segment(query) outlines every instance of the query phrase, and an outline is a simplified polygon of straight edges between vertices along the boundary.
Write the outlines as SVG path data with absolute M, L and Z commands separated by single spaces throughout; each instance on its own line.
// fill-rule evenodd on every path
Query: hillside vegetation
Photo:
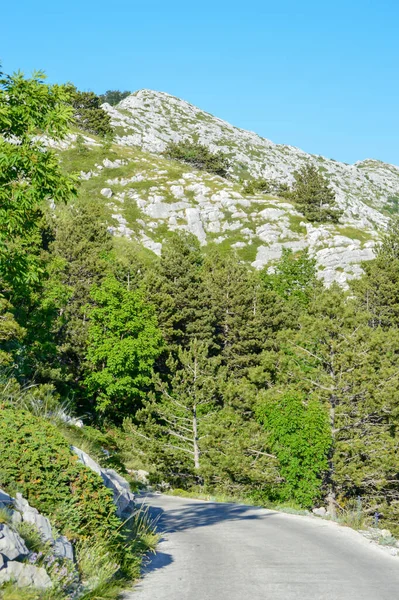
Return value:
M 118 144 L 101 135 L 84 133 L 71 86 L 47 86 L 40 75 L 26 80 L 21 74 L 0 80 L 0 280 L 0 360 L 5 390 L 0 400 L 1 443 L 0 484 L 9 494 L 24 493 L 68 537 L 95 542 L 102 531 L 119 568 L 106 579 L 105 596 L 136 575 L 142 551 L 152 543 L 136 530 L 128 532 L 108 509 L 109 495 L 72 460 L 68 444 L 85 443 L 129 471 L 145 468 L 153 485 L 183 489 L 188 493 L 226 494 L 269 505 L 307 508 L 325 504 L 331 518 L 356 516 L 358 523 L 369 525 L 377 511 L 382 524 L 398 532 L 399 461 L 399 283 L 398 220 L 392 219 L 387 230 L 376 233 L 371 216 L 384 220 L 377 208 L 366 207 L 364 228 L 342 216 L 340 198 L 323 174 L 308 166 L 298 166 L 290 184 L 271 182 L 271 192 L 264 193 L 263 182 L 253 196 L 245 192 L 245 184 L 228 171 L 224 177 L 207 172 L 212 156 L 197 147 L 202 139 L 190 141 L 190 152 L 205 159 L 193 169 L 186 155 L 175 160 L 139 147 Z M 54 420 L 65 404 L 86 426 L 79 432 Z M 128 96 L 114 110 L 126 110 L 138 96 Z M 29 388 L 36 401 L 21 402 Z M 329 272 L 327 288 L 319 275 L 329 268 Z M 17 403 L 6 390 L 19 389 Z M 379 239 L 373 259 L 370 242 Z M 331 282 L 334 278 L 346 283 L 346 288 Z M 342 262 L 330 263 L 337 254 Z

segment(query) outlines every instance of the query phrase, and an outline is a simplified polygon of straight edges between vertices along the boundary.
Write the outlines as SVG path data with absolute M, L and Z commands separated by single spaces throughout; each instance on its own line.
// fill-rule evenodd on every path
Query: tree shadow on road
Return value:
M 151 498 L 151 505 L 149 505 L 149 511 L 152 517 L 157 519 L 158 525 L 158 531 L 166 533 L 177 532 L 200 527 L 210 526 L 224 521 L 255 520 L 264 519 L 275 515 L 276 513 L 267 511 L 260 507 L 241 505 L 229 503 L 200 502 L 196 501 L 164 511 L 156 502 L 157 496 L 149 493 L 148 497 Z M 145 497 L 141 499 L 145 504 Z
M 156 551 L 154 555 L 147 555 L 147 558 L 146 558 L 142 568 L 142 575 L 145 575 L 149 573 L 163 568 L 169 565 L 173 562 L 173 557 L 169 554 L 160 551 Z

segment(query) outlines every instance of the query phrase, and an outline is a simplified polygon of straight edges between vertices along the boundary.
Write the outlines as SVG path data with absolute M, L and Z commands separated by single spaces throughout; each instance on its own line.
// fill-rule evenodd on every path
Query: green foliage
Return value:
M 39 255 L 41 240 L 40 224 L 45 203 L 51 201 L 56 203 L 67 201 L 75 191 L 74 182 L 72 178 L 63 174 L 59 166 L 57 157 L 51 150 L 43 148 L 42 137 L 49 137 L 58 141 L 66 134 L 72 118 L 72 111 L 68 103 L 70 96 L 66 88 L 58 85 L 49 86 L 44 83 L 45 76 L 39 71 L 30 79 L 25 79 L 21 72 L 11 76 L 0 74 L 0 152 L 0 275 L 13 289 L 19 285 L 30 284 L 38 281 L 42 271 Z M 10 142 L 16 139 L 18 143 Z
M 96 540 L 84 539 L 77 544 L 76 551 L 76 556 L 81 577 L 85 582 L 86 588 L 91 590 L 108 583 L 116 574 L 120 567 L 118 559 L 110 549 L 106 539 L 98 539 Z
M 161 259 L 154 270 L 149 272 L 147 278 L 148 298 L 157 308 L 159 324 L 162 334 L 170 349 L 177 353 L 179 347 L 187 348 L 193 338 L 209 343 L 212 338 L 214 327 L 214 318 L 213 309 L 204 282 L 203 264 L 204 260 L 197 238 L 190 234 L 174 234 L 164 243 Z
M 255 179 L 246 181 L 243 187 L 244 194 L 249 195 L 253 195 L 258 193 L 262 193 L 266 194 L 271 192 L 272 188 L 272 183 L 268 180 L 263 178 L 259 179 Z
M 321 484 L 325 473 L 328 467 L 328 454 L 332 443 L 327 412 L 317 399 L 311 398 L 307 399 L 295 390 L 288 390 L 283 393 L 270 392 L 263 394 L 258 413 L 269 435 L 271 451 L 275 453 L 280 465 L 280 474 L 283 480 L 281 484 L 275 488 L 275 499 L 280 501 L 295 500 L 300 506 L 311 507 L 321 497 Z
M 19 587 L 13 582 L 9 582 L 0 586 L 0 596 L 1 600 L 61 600 L 65 596 L 57 590 L 51 589 L 44 590 L 31 587 Z
M 101 107 L 102 99 L 93 92 L 85 92 L 77 90 L 75 86 L 70 86 L 69 89 L 71 97 L 71 103 L 74 110 L 74 117 L 79 128 L 89 133 L 96 134 L 103 137 L 112 135 L 111 119 L 107 112 Z
M 352 287 L 357 297 L 360 309 L 369 313 L 371 326 L 376 327 L 381 326 L 385 328 L 399 326 L 399 218 L 395 217 L 391 222 L 386 233 L 382 237 L 381 243 L 377 250 L 376 258 L 363 264 L 364 274 L 360 280 L 353 282 Z
M 129 96 L 131 93 L 130 91 L 126 91 L 122 92 L 118 90 L 108 90 L 103 94 L 99 95 L 99 100 L 100 98 L 101 103 L 107 103 L 113 106 L 117 105 L 120 102 L 125 98 Z
M 397 330 L 392 330 L 387 333 L 380 329 L 370 327 L 367 314 L 357 310 L 356 304 L 345 299 L 343 292 L 338 287 L 334 286 L 319 295 L 309 306 L 308 311 L 300 317 L 297 330 L 286 339 L 282 338 L 282 352 L 276 358 L 276 390 L 295 389 L 307 398 L 315 398 L 328 410 L 332 440 L 328 469 L 325 479 L 331 513 L 335 512 L 336 502 L 360 496 L 364 498 L 366 508 L 378 505 L 382 508 L 386 497 L 386 514 L 394 515 L 399 490 L 394 475 L 397 469 L 396 438 L 394 433 L 396 429 L 399 377 L 398 372 L 399 350 L 399 336 Z
M 44 419 L 34 416 L 27 412 L 3 407 L 0 411 L 1 424 L 0 435 L 0 443 L 3 448 L 0 459 L 0 485 L 13 494 L 20 491 L 31 505 L 51 517 L 58 528 L 72 539 L 88 538 L 104 535 L 114 537 L 114 540 L 121 542 L 120 535 L 121 521 L 116 517 L 111 492 L 105 488 L 100 477 L 79 463 L 70 450 L 68 444 L 54 425 Z
M 226 178 L 228 175 L 230 164 L 228 157 L 225 153 L 219 152 L 215 153 L 211 152 L 207 146 L 195 142 L 191 142 L 186 139 L 176 143 L 172 142 L 169 143 L 164 153 L 168 158 L 184 162 L 193 166 L 198 169 L 213 173 L 222 177 Z
M 15 525 L 19 535 L 23 538 L 26 545 L 29 551 L 34 552 L 38 552 L 44 549 L 44 544 L 40 536 L 40 534 L 36 526 L 30 523 L 24 521 Z
M 316 260 L 309 257 L 308 250 L 306 250 L 295 253 L 291 250 L 284 248 L 281 260 L 277 264 L 273 273 L 269 273 L 267 268 L 262 270 L 260 276 L 266 287 L 274 291 L 285 300 L 291 300 L 298 303 L 301 306 L 306 306 L 314 296 L 315 292 L 320 291 L 321 283 L 320 285 L 317 279 Z
M 289 195 L 290 198 L 310 222 L 338 222 L 342 212 L 336 207 L 335 195 L 329 185 L 328 181 L 318 169 L 311 164 L 307 164 L 298 171 L 294 173 L 295 181 L 293 188 Z
M 257 365 L 266 339 L 272 337 L 281 324 L 282 314 L 282 303 L 274 292 L 266 289 L 261 283 L 260 278 L 238 259 L 237 255 L 231 252 L 225 257 L 217 248 L 208 254 L 205 266 L 205 280 L 210 296 L 209 304 L 215 314 L 215 330 L 214 339 L 222 356 L 224 365 L 233 373 L 246 374 L 247 369 Z
M 88 346 L 86 357 L 86 373 L 85 382 L 89 394 L 95 398 L 96 410 L 109 413 L 114 418 L 133 413 L 140 407 L 151 381 L 154 363 L 162 348 L 162 338 L 158 328 L 154 308 L 145 302 L 143 293 L 138 290 L 132 290 L 111 277 L 105 280 L 100 287 L 94 287 L 91 294 L 92 299 L 95 304 L 89 311 Z
M 25 336 L 26 332 L 17 322 L 14 314 L 15 310 L 9 301 L 0 296 L 0 368 L 11 367 L 16 352 L 20 347 Z

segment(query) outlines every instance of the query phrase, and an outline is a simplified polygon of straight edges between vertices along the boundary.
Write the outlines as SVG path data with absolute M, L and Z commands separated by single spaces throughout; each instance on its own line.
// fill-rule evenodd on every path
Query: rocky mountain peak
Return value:
M 399 210 L 399 168 L 370 158 L 350 165 L 320 156 L 312 155 L 292 146 L 276 144 L 252 132 L 240 129 L 170 94 L 143 89 L 131 94 L 114 107 L 103 105 L 111 117 L 117 144 L 123 156 L 124 149 L 136 152 L 133 169 L 116 162 L 105 180 L 110 165 L 102 165 L 103 197 L 107 199 L 115 223 L 111 228 L 116 234 L 137 237 L 149 248 L 159 253 L 167 231 L 182 230 L 193 232 L 204 246 L 210 242 L 235 247 L 242 257 L 256 267 L 270 265 L 281 256 L 283 247 L 298 250 L 306 247 L 317 260 L 320 276 L 328 283 L 336 280 L 345 286 L 347 280 L 360 275 L 362 261 L 373 258 L 373 248 L 392 213 Z M 245 195 L 240 179 L 248 176 L 264 178 L 279 183 L 292 183 L 294 172 L 310 162 L 328 178 L 343 215 L 338 225 L 312 224 L 288 201 L 275 196 L 262 194 Z M 231 162 L 231 177 L 225 179 L 165 159 L 162 154 L 169 142 L 184 140 L 205 144 L 210 150 L 226 152 Z

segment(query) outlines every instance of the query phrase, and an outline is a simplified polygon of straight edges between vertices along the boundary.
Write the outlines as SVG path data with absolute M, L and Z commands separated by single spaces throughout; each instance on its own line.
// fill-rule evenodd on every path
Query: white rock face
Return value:
M 103 106 L 111 116 L 113 125 L 122 127 L 126 133 L 117 137 L 118 144 L 138 146 L 151 152 L 162 152 L 169 142 L 186 139 L 204 144 L 214 151 L 219 149 L 229 154 L 234 164 L 245 165 L 253 176 L 268 178 L 282 183 L 291 183 L 293 179 L 293 172 L 305 164 L 311 162 L 321 169 L 328 178 L 337 195 L 338 202 L 353 222 L 383 225 L 387 219 L 379 213 L 379 209 L 386 204 L 389 198 L 399 195 L 399 167 L 372 160 L 364 161 L 350 165 L 320 156 L 314 156 L 292 146 L 276 144 L 252 132 L 241 130 L 205 112 L 183 100 L 174 97 L 166 93 L 147 90 L 141 90 L 124 99 L 117 107 Z
M 25 557 L 30 553 L 24 541 L 20 535 L 5 524 L 0 524 L 0 553 L 8 562 L 19 558 L 20 559 Z
M 23 522 L 29 523 L 35 526 L 39 532 L 41 538 L 44 542 L 53 541 L 52 528 L 49 519 L 40 514 L 37 509 L 30 506 L 27 500 L 23 498 L 21 494 L 17 492 L 14 502 L 14 508 L 21 514 Z
M 129 517 L 134 509 L 135 505 L 135 497 L 131 490 L 128 482 L 114 470 L 110 469 L 104 469 L 82 450 L 73 446 L 72 445 L 72 450 L 78 457 L 80 462 L 99 475 L 102 479 L 105 486 L 113 492 L 114 499 L 114 503 L 116 506 L 116 514 L 123 519 Z
M 50 578 L 46 571 L 43 567 L 36 567 L 36 566 L 14 561 L 8 561 L 6 567 L 0 570 L 0 585 L 9 581 L 15 581 L 18 588 L 19 587 L 32 587 L 38 589 L 46 589 L 52 587 L 52 583 Z
M 120 225 L 109 227 L 114 234 L 138 238 L 144 246 L 161 255 L 162 242 L 156 232 L 160 226 L 193 233 L 203 245 L 211 241 L 218 243 L 228 240 L 238 253 L 245 248 L 245 256 L 255 268 L 271 265 L 281 257 L 284 247 L 296 251 L 308 248 L 310 255 L 316 259 L 320 278 L 328 285 L 335 281 L 346 287 L 348 281 L 360 275 L 362 262 L 373 258 L 375 245 L 388 222 L 386 207 L 395 208 L 399 202 L 399 167 L 370 159 L 350 165 L 307 153 L 291 146 L 276 144 L 252 132 L 242 130 L 166 93 L 141 90 L 124 99 L 117 107 L 104 106 L 118 130 L 117 143 L 123 146 L 136 146 L 149 153 L 131 173 L 125 167 L 121 175 L 107 180 L 107 194 L 120 203 L 135 202 L 141 215 L 137 222 L 140 226 L 139 230 L 127 220 L 121 207 L 113 215 Z M 266 195 L 242 196 L 242 186 L 237 183 L 243 167 L 255 177 L 263 177 L 278 183 L 292 184 L 294 171 L 309 163 L 315 165 L 329 180 L 344 215 L 338 225 L 310 224 L 289 201 Z M 213 151 L 221 150 L 229 155 L 232 166 L 229 180 L 183 167 L 178 174 L 159 156 L 169 142 L 184 139 L 201 142 Z M 125 165 L 126 161 L 105 159 L 102 166 L 110 170 Z M 125 197 L 112 186 L 123 186 Z M 150 182 L 150 185 L 134 186 L 137 182 Z

